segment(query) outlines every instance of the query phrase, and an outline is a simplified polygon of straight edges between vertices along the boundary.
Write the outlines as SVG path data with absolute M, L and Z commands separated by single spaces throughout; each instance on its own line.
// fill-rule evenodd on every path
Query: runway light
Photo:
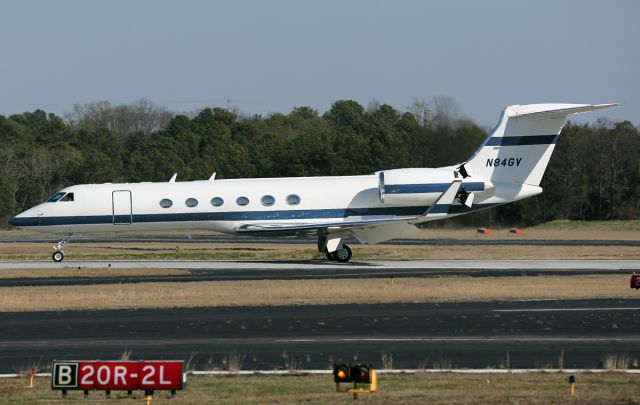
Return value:
M 36 374 L 36 368 L 32 367 L 30 370 L 29 377 L 29 387 L 32 388 L 34 387 L 34 378 Z
M 334 365 L 334 372 L 333 370 L 334 377 L 334 381 L 337 383 L 343 383 L 350 382 L 354 381 L 350 378 L 350 369 L 349 365 L 345 364 L 338 364 Z
M 147 405 L 151 405 L 151 403 L 153 399 L 153 390 L 145 390 L 145 404 Z
M 576 379 L 574 375 L 570 375 L 569 379 L 570 391 L 570 396 L 572 399 L 575 395 L 575 391 Z
M 371 383 L 371 366 L 362 364 L 360 365 L 356 365 L 352 366 L 351 370 L 351 374 L 352 378 L 355 383 L 367 383 L 367 384 Z
M 336 364 L 333 371 L 334 379 L 336 386 L 336 392 L 341 392 L 340 387 L 340 383 L 346 383 L 353 382 L 353 388 L 347 390 L 346 392 L 353 395 L 354 400 L 359 394 L 364 393 L 370 394 L 377 391 L 378 385 L 376 372 L 371 365 L 363 364 Z M 358 388 L 358 383 L 363 384 L 369 384 L 368 388 Z

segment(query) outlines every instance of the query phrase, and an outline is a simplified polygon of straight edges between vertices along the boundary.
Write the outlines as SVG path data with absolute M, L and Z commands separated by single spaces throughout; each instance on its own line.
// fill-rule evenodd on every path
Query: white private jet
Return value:
M 466 162 L 441 168 L 414 168 L 383 170 L 370 175 L 327 177 L 273 178 L 214 180 L 215 173 L 206 181 L 175 182 L 175 174 L 168 183 L 136 183 L 75 185 L 62 189 L 46 201 L 14 217 L 9 224 L 19 228 L 59 234 L 58 243 L 54 246 L 53 261 L 60 262 L 64 257 L 63 249 L 72 234 L 85 232 L 169 230 L 210 230 L 229 234 L 262 236 L 311 234 L 318 237 L 318 251 L 326 253 L 328 259 L 343 262 L 349 261 L 353 252 L 343 241 L 351 236 L 359 242 L 373 244 L 403 236 L 415 231 L 418 224 L 468 213 L 523 199 L 542 193 L 540 183 L 561 130 L 569 114 L 587 112 L 610 107 L 617 104 L 532 104 L 508 106 L 503 112 L 498 124 L 479 148 Z

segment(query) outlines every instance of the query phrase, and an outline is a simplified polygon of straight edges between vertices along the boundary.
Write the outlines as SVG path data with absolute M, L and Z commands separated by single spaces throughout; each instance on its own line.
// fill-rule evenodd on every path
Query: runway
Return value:
M 334 263 L 322 260 L 314 261 L 262 261 L 258 262 L 244 261 L 177 261 L 66 261 L 59 263 L 44 261 L 0 262 L 0 276 L 3 269 L 78 269 L 77 276 L 64 278 L 55 276 L 0 278 L 0 287 L 23 286 L 45 286 L 111 284 L 153 282 L 186 282 L 242 280 L 288 280 L 341 278 L 339 279 L 429 277 L 452 276 L 490 277 L 550 275 L 629 274 L 634 271 L 640 271 L 640 260 L 594 260 L 588 261 L 566 260 L 423 260 L 401 261 L 354 261 L 344 264 Z M 160 268 L 183 269 L 187 273 L 174 275 L 118 276 L 83 277 L 82 270 L 88 268 Z
M 449 367 L 511 367 L 515 368 L 554 367 L 597 368 L 608 353 L 624 353 L 635 359 L 640 358 L 640 299 L 616 300 L 499 302 L 485 303 L 398 304 L 202 308 L 0 313 L 0 373 L 11 373 L 37 364 L 46 365 L 53 359 L 117 359 L 124 351 L 131 350 L 133 359 L 189 359 L 199 369 L 224 368 L 230 356 L 242 357 L 244 369 L 268 370 L 298 368 L 323 369 L 342 361 L 370 362 L 382 368 L 382 355 L 392 355 L 394 368 Z M 640 268 L 639 260 L 426 260 L 404 261 L 355 261 L 345 264 L 322 261 L 177 261 L 38 261 L 0 262 L 0 275 L 4 269 L 80 269 L 78 277 L 61 278 L 51 277 L 0 279 L 0 286 L 130 283 L 157 281 L 175 282 L 179 281 L 281 279 L 418 277 L 439 277 L 445 275 L 465 275 L 474 277 L 520 275 L 628 274 Z M 82 268 L 165 268 L 185 270 L 185 274 L 172 276 L 105 277 L 82 277 Z
M 306 369 L 327 369 L 335 362 L 349 361 L 368 362 L 382 368 L 382 354 L 391 355 L 395 368 L 467 367 L 471 368 L 498 367 L 526 368 L 562 366 L 568 368 L 600 367 L 604 356 L 611 353 L 625 353 L 633 359 L 640 358 L 640 299 L 626 300 L 544 301 L 480 303 L 398 304 L 273 307 L 243 307 L 16 313 L 0 313 L 0 372 L 9 373 L 37 364 L 46 365 L 53 359 L 117 359 L 125 350 L 131 350 L 133 359 L 187 359 L 193 356 L 192 364 L 199 368 L 225 368 L 225 360 L 234 355 L 242 358 L 242 369 L 266 370 L 295 368 Z

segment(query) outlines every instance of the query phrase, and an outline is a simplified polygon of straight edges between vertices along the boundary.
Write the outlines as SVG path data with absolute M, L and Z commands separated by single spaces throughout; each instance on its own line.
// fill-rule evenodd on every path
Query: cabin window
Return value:
M 47 198 L 46 202 L 56 202 L 60 200 L 65 194 L 64 192 L 59 192 L 57 193 L 56 193 L 48 199 Z
M 163 199 L 159 203 L 162 208 L 170 208 L 173 204 L 173 202 L 169 199 L 165 199 L 167 198 Z
M 189 207 L 196 207 L 198 204 L 198 200 L 194 198 L 188 198 L 185 202 L 185 204 Z
M 273 196 L 269 195 L 266 195 L 262 197 L 261 200 L 262 205 L 267 206 L 271 206 L 275 203 L 275 199 Z
M 211 199 L 211 205 L 217 207 L 221 206 L 224 204 L 224 200 L 220 197 L 215 197 Z
M 241 196 L 236 199 L 236 203 L 241 206 L 245 206 L 249 204 L 249 200 L 247 197 Z
M 297 205 L 299 204 L 301 200 L 299 196 L 295 194 L 291 194 L 286 197 L 286 201 L 288 205 Z
M 68 193 L 59 201 L 68 202 L 73 202 L 74 200 L 74 193 Z

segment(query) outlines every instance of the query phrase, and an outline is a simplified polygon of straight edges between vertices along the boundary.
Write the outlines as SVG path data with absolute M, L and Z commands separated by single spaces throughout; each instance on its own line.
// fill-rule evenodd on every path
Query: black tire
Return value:
M 352 255 L 352 251 L 351 250 L 347 245 L 343 245 L 341 249 L 336 250 L 333 254 L 334 257 L 336 261 L 343 263 L 347 262 L 351 259 Z
M 336 261 L 336 259 L 333 252 L 331 252 L 325 251 L 326 257 L 329 261 Z
M 64 256 L 63 252 L 59 251 L 55 251 L 52 256 L 53 261 L 56 262 L 62 262 L 64 258 Z

